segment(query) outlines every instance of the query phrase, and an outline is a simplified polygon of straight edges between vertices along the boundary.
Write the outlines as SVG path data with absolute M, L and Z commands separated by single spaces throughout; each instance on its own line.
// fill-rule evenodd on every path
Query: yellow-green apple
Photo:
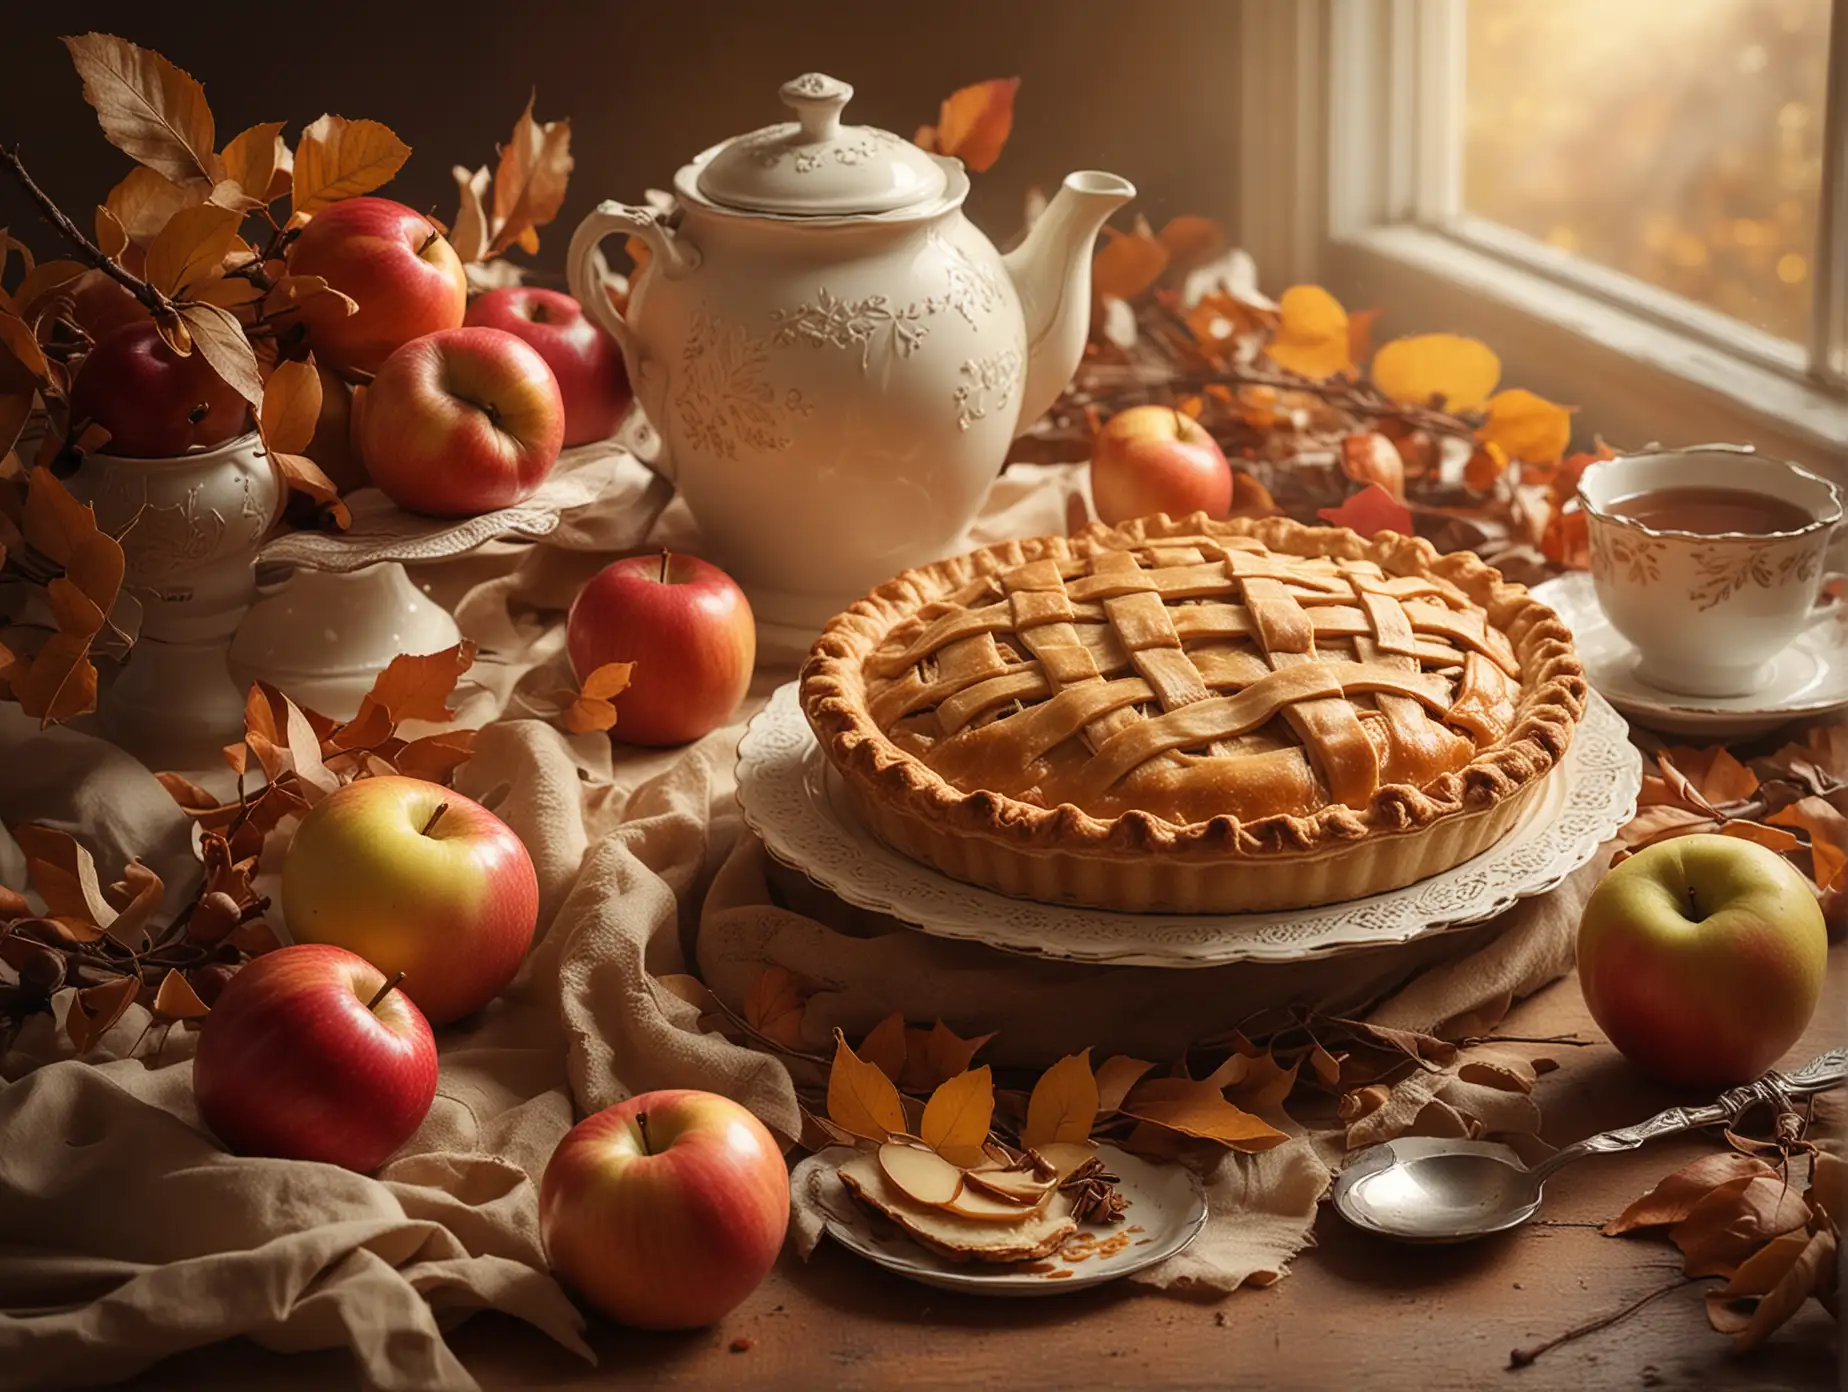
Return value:
M 357 303 L 357 311 L 349 315 L 337 296 L 313 295 L 302 301 L 299 317 L 318 361 L 340 372 L 373 373 L 400 346 L 420 336 L 461 325 L 466 306 L 466 277 L 461 262 L 440 231 L 426 216 L 393 200 L 355 196 L 319 210 L 300 232 L 286 254 L 290 274 L 319 277 Z
M 1592 1017 L 1626 1057 L 1662 1081 L 1693 1086 L 1727 1086 L 1752 1080 L 1776 1062 L 1801 1036 L 1819 1001 L 1828 946 L 1822 913 L 1806 881 L 1785 859 L 1764 847 L 1740 838 L 1703 834 L 1674 838 L 1648 847 L 1606 873 L 1583 910 L 1578 942 L 1580 983 Z
M 236 1153 L 326 1162 L 370 1173 L 408 1139 L 425 1117 L 435 1094 L 438 1068 L 434 1038 L 425 1017 L 382 971 L 357 955 L 336 946 L 308 944 L 282 948 L 250 961 L 224 985 L 203 1024 L 193 1064 L 193 1086 L 202 1119 Z
M 1215 518 L 1227 515 L 1233 502 L 1232 473 L 1216 441 L 1199 422 L 1175 408 L 1143 404 L 1123 411 L 1107 420 L 1094 444 L 1090 472 L 1092 494 L 1098 517 L 1110 525 L 1162 511 L 1176 518 L 1200 510 Z
M 557 380 L 565 411 L 563 444 L 567 447 L 606 439 L 614 433 L 632 396 L 620 350 L 607 332 L 591 320 L 570 295 L 538 287 L 510 286 L 489 291 L 469 303 L 464 323 L 507 330 L 526 340 L 546 361 Z
M 162 457 L 219 445 L 244 433 L 250 427 L 249 405 L 213 370 L 200 351 L 183 357 L 166 347 L 151 318 L 127 323 L 100 340 L 84 358 L 72 386 L 70 405 L 72 422 L 94 421 L 109 431 L 111 437 L 102 448 L 106 454 L 135 457 Z
M 740 1303 L 766 1276 L 782 1246 L 789 1215 L 789 1177 L 777 1143 L 754 1115 L 730 1099 L 696 1090 L 670 1090 L 642 1094 L 583 1120 L 562 1140 L 545 1169 L 540 1195 L 542 1233 L 550 1264 L 563 1281 L 606 1316 L 629 1326 L 683 1330 L 711 1324 Z
M 369 384 L 355 418 L 354 435 L 369 479 L 402 508 L 438 516 L 472 516 L 522 501 L 541 485 L 555 462 L 562 444 L 564 411 L 556 379 L 540 354 L 516 335 L 494 328 L 460 327 L 416 338 L 393 353 Z
M 653 746 L 679 745 L 707 734 L 728 720 L 749 687 L 755 660 L 755 627 L 748 599 L 726 572 L 697 557 L 665 553 L 625 558 L 613 563 L 586 582 L 570 607 L 566 648 L 580 683 L 607 662 L 634 662 L 630 684 L 615 699 L 618 720 L 613 735 L 627 742 Z
M 301 820 L 284 858 L 281 891 L 287 931 L 295 942 L 331 943 L 358 953 L 385 972 L 405 974 L 401 988 L 437 1026 L 450 1023 L 483 1007 L 512 979 L 532 941 L 539 895 L 533 863 L 518 836 L 488 809 L 441 785 L 407 777 L 385 776 L 355 780 L 325 797 Z

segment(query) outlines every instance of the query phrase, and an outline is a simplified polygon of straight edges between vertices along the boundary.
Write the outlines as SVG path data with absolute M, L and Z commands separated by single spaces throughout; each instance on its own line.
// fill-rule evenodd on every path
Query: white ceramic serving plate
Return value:
M 1612 705 L 1644 726 L 1669 733 L 1712 738 L 1759 734 L 1794 720 L 1822 715 L 1848 706 L 1848 611 L 1816 621 L 1771 661 L 1768 681 L 1753 695 L 1724 698 L 1683 695 L 1651 686 L 1637 675 L 1638 652 L 1614 628 L 1600 606 L 1591 575 L 1574 572 L 1535 586 L 1532 595 L 1555 610 L 1571 630 L 1589 681 Z
M 1519 900 L 1554 888 L 1633 815 L 1643 769 L 1622 718 L 1594 693 L 1565 762 L 1514 829 L 1488 852 L 1438 875 L 1385 894 L 1314 908 L 1241 915 L 1129 914 L 1017 899 L 949 878 L 883 845 L 855 817 L 800 708 L 797 682 L 780 687 L 748 727 L 739 748 L 738 795 L 745 820 L 775 857 L 849 903 L 891 916 L 934 935 L 977 941 L 1003 950 L 1075 961 L 1171 967 L 1204 967 L 1239 961 L 1290 962 L 1396 943 L 1486 920 Z
M 1119 1180 L 1118 1188 L 1129 1205 L 1122 1224 L 1079 1226 L 1079 1236 L 1103 1237 L 1122 1232 L 1130 1239 L 1120 1250 L 1070 1260 L 1057 1253 L 1041 1262 L 997 1264 L 958 1260 L 932 1252 L 853 1199 L 834 1172 L 850 1151 L 848 1147 L 830 1147 L 799 1162 L 791 1176 L 792 1188 L 806 1193 L 827 1216 L 826 1231 L 836 1242 L 877 1265 L 924 1284 L 950 1290 L 1005 1297 L 1051 1296 L 1098 1286 L 1146 1269 L 1183 1251 L 1204 1227 L 1208 1215 L 1204 1188 L 1198 1176 L 1182 1165 L 1152 1163 L 1105 1143 L 1097 1153 Z

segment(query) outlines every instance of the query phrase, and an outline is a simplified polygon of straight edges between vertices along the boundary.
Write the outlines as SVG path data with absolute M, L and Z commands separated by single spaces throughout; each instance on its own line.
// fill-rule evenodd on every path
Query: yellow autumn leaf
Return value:
M 1155 1066 L 1152 1062 L 1140 1060 L 1126 1055 L 1108 1057 L 1095 1073 L 1099 1097 L 1098 1108 L 1100 1113 L 1106 1114 L 1116 1111 L 1131 1088 Z
M 241 214 L 209 203 L 176 211 L 149 246 L 143 278 L 166 295 L 177 297 L 187 288 L 218 276 L 222 261 L 237 242 Z
M 351 120 L 327 113 L 304 129 L 294 157 L 292 196 L 293 214 L 311 213 L 335 201 L 372 192 L 390 180 L 404 164 L 412 151 L 387 126 L 371 120 Z
M 209 185 L 217 176 L 213 119 L 201 83 L 158 53 L 115 36 L 93 33 L 63 39 L 83 84 L 84 97 L 93 108 L 108 140 L 140 163 L 179 184 L 199 179 Z
M 1196 1138 L 1211 1140 L 1240 1151 L 1258 1151 L 1270 1148 L 1288 1139 L 1286 1134 L 1228 1102 L 1213 1082 L 1176 1078 L 1147 1080 L 1133 1089 L 1120 1108 L 1125 1114 Z
M 264 439 L 271 449 L 296 454 L 306 449 L 314 434 L 322 403 L 322 385 L 312 361 L 290 361 L 278 364 L 265 384 L 260 416 Z
M 864 1036 L 858 1051 L 860 1057 L 878 1067 L 895 1083 L 900 1083 L 908 1055 L 908 1031 L 901 1012 L 894 1011 Z
M 827 1091 L 827 1115 L 833 1124 L 857 1136 L 882 1143 L 892 1135 L 906 1132 L 903 1104 L 896 1087 L 878 1067 L 859 1059 L 837 1028 L 835 1032 L 836 1049 L 829 1075 Z
M 955 1164 L 979 1163 L 982 1145 L 988 1134 L 994 1108 L 994 1097 L 990 1068 L 984 1066 L 962 1073 L 937 1087 L 926 1104 L 919 1133 L 924 1142 Z
M 278 172 L 286 170 L 288 153 L 281 136 L 284 123 L 274 122 L 253 126 L 240 133 L 222 151 L 225 179 L 236 185 L 246 196 L 259 204 L 267 202 L 281 192 L 277 178 Z
M 1488 400 L 1486 420 L 1476 434 L 1484 443 L 1497 445 L 1509 458 L 1528 464 L 1555 464 L 1562 458 L 1570 442 L 1572 409 L 1559 406 L 1527 390 L 1518 388 L 1498 392 Z
M 1063 1058 L 1041 1076 L 1030 1095 L 1025 1126 L 1022 1131 L 1022 1144 L 1030 1148 L 1056 1142 L 1081 1142 L 1088 1139 L 1098 1111 L 1099 1090 L 1086 1050 Z
M 198 182 L 182 187 L 151 168 L 137 165 L 107 194 L 104 206 L 124 230 L 129 241 L 138 246 L 147 246 L 163 230 L 179 210 L 202 203 L 208 188 Z
M 1436 402 L 1452 412 L 1481 410 L 1500 380 L 1501 365 L 1496 353 L 1477 340 L 1442 332 L 1397 338 L 1381 347 L 1372 362 L 1371 373 L 1374 383 L 1389 396 L 1402 403 L 1423 406 Z
M 1354 370 L 1349 351 L 1349 323 L 1346 309 L 1328 292 L 1317 285 L 1301 285 L 1288 288 L 1279 300 L 1280 323 L 1264 354 L 1280 368 L 1319 380 Z

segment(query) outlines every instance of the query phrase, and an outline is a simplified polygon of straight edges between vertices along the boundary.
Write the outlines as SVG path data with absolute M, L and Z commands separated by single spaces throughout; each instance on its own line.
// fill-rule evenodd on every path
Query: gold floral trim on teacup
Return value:
M 1798 544 L 1784 547 L 1785 554 L 1773 558 L 1777 547 L 1756 539 L 1719 541 L 1693 552 L 1690 558 L 1697 574 L 1689 597 L 1702 612 L 1721 604 L 1749 584 L 1768 589 L 1791 582 L 1808 583 L 1819 573 L 1824 547 L 1802 538 Z M 1593 577 L 1606 580 L 1622 579 L 1641 588 L 1660 581 L 1665 539 L 1640 531 L 1593 528 L 1589 535 Z

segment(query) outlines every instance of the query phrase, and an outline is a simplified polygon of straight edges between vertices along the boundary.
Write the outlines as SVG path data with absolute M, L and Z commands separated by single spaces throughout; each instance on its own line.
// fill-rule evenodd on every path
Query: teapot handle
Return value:
M 626 318 L 611 301 L 593 265 L 593 253 L 605 237 L 619 231 L 642 237 L 652 253 L 649 271 L 656 269 L 674 279 L 699 266 L 699 251 L 661 223 L 654 209 L 604 201 L 580 223 L 572 238 L 566 262 L 570 292 L 587 314 L 616 341 L 640 404 L 653 417 L 659 405 L 658 388 L 664 384 L 662 366 L 650 358 Z M 672 462 L 663 439 L 659 458 L 649 466 L 672 480 Z

